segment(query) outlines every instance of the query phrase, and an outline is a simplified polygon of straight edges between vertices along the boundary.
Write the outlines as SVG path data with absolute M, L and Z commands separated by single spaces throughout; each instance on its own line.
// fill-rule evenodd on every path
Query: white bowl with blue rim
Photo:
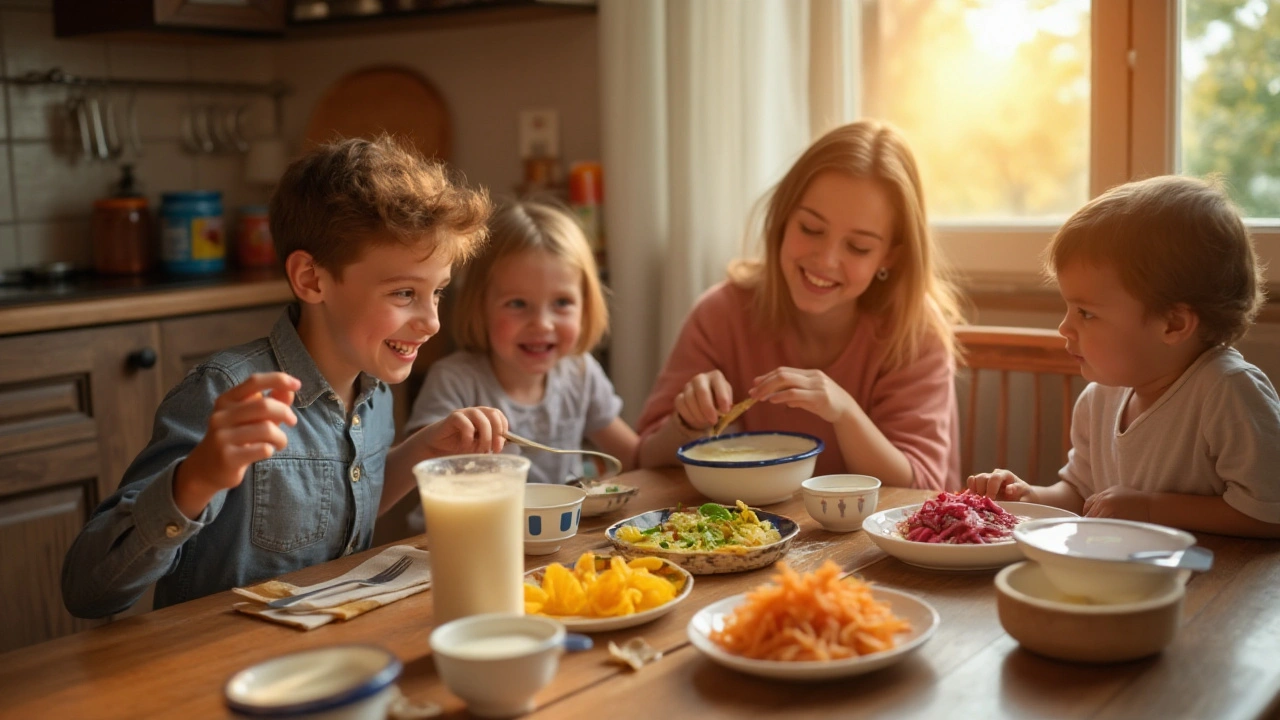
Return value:
M 230 678 L 224 688 L 224 701 L 235 717 L 341 720 L 385 720 L 389 704 L 401 697 L 395 683 L 404 668 L 396 656 L 383 648 L 370 645 L 341 645 L 307 650 L 283 655 L 246 668 Z
M 665 524 L 672 513 L 691 508 L 667 508 L 643 513 L 615 523 L 606 530 L 606 537 L 618 553 L 628 558 L 651 556 L 662 558 L 678 565 L 693 575 L 717 574 L 747 571 L 769 566 L 786 554 L 800 531 L 799 525 L 790 518 L 754 508 L 751 508 L 759 520 L 770 522 L 781 536 L 778 541 L 755 547 L 736 547 L 715 551 L 684 551 L 674 548 L 666 549 L 636 545 L 618 538 L 618 530 L 625 525 L 633 525 L 642 531 Z
M 525 500 L 524 543 L 525 553 L 531 555 L 543 555 L 557 552 L 564 541 L 576 535 L 581 517 L 582 507 L 586 494 L 582 488 L 564 485 L 537 483 L 528 483 L 525 487 Z
M 549 683 L 557 671 L 560 656 L 565 652 L 591 649 L 591 638 L 567 633 L 563 624 L 549 618 L 536 616 L 497 613 L 470 616 L 451 621 L 434 629 L 429 638 L 434 663 L 441 678 L 450 691 L 464 700 L 471 715 L 489 718 L 515 717 L 535 710 L 535 694 Z
M 776 504 L 790 499 L 805 480 L 812 476 L 817 456 L 824 448 L 824 443 L 817 437 L 802 433 L 770 431 L 766 432 L 746 432 L 699 439 L 681 446 L 677 451 L 677 456 L 684 466 L 690 482 L 696 490 L 713 501 L 732 506 L 738 499 L 752 506 Z

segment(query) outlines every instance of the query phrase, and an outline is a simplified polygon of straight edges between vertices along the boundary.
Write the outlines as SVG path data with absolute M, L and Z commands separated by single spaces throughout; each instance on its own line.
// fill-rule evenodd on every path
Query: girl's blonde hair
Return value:
M 796 311 L 778 260 L 787 223 L 813 179 L 824 172 L 837 172 L 853 178 L 869 178 L 879 183 L 890 196 L 895 214 L 891 246 L 898 249 L 895 263 L 886 280 L 875 280 L 857 300 L 859 309 L 882 316 L 886 347 L 885 363 L 891 368 L 901 367 L 919 356 L 922 342 L 932 333 L 940 340 L 951 354 L 957 351 L 952 325 L 963 321 L 958 293 L 928 229 L 923 191 L 914 157 L 902 136 L 890 125 L 867 119 L 832 130 L 809 146 L 769 195 L 763 230 L 764 257 L 734 261 L 728 271 L 732 283 L 754 290 L 754 309 L 761 324 L 775 332 L 794 320 Z
M 454 338 L 460 348 L 474 352 L 488 352 L 490 348 L 485 310 L 485 298 L 494 267 L 501 259 L 532 251 L 548 252 L 580 271 L 582 279 L 581 289 L 583 301 L 581 329 L 573 354 L 588 353 L 602 340 L 608 329 L 608 308 L 594 255 L 580 225 L 565 209 L 548 203 L 522 200 L 505 203 L 489 221 L 489 241 L 467 267 L 453 311 Z

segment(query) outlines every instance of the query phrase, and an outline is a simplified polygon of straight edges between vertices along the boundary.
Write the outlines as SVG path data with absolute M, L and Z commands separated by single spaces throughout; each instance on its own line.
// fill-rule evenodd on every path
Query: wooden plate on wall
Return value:
M 447 161 L 450 155 L 451 133 L 449 116 L 444 101 L 431 83 L 413 69 L 397 66 L 375 66 L 353 72 L 340 79 L 324 93 L 313 110 L 304 135 L 304 149 L 339 138 L 360 137 L 372 138 L 383 132 L 409 140 L 425 156 Z

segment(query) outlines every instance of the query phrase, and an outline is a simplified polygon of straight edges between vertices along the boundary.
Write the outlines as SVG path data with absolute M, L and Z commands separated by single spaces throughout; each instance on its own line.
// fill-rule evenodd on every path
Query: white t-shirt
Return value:
M 597 360 L 590 355 L 572 356 L 561 359 L 548 374 L 544 398 L 535 405 L 519 404 L 509 397 L 493 373 L 489 359 L 483 354 L 458 351 L 432 364 L 406 425 L 409 431 L 439 420 L 456 410 L 467 407 L 484 406 L 497 408 L 507 416 L 512 432 L 553 447 L 568 449 L 581 449 L 584 436 L 604 428 L 620 415 L 622 402 Z M 571 478 L 583 476 L 581 456 L 558 454 L 523 448 L 508 442 L 504 453 L 526 455 L 532 462 L 528 477 L 529 482 L 562 484 Z
M 1218 347 L 1205 351 L 1153 405 L 1135 419 L 1123 433 L 1119 430 L 1123 412 L 1133 389 L 1089 384 L 1075 403 L 1072 425 L 1072 447 L 1059 476 L 1085 498 L 1114 485 L 1150 492 L 1222 496 L 1231 507 L 1253 518 L 1270 523 L 1280 523 L 1280 398 L 1264 373 L 1248 362 L 1234 348 Z

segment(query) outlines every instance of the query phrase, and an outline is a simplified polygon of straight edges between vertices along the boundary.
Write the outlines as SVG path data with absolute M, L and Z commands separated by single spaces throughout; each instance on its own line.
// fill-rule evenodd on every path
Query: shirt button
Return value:
M 178 525 L 173 523 L 168 523 L 165 528 L 165 533 L 167 537 L 172 538 L 176 537 L 181 533 L 181 529 Z
M 361 421 L 360 417 L 357 413 L 357 415 L 353 415 L 353 421 L 352 419 L 353 425 L 359 426 Z
M 351 471 L 351 477 L 353 482 L 359 482 L 361 475 L 361 468 L 358 466 L 354 466 Z

